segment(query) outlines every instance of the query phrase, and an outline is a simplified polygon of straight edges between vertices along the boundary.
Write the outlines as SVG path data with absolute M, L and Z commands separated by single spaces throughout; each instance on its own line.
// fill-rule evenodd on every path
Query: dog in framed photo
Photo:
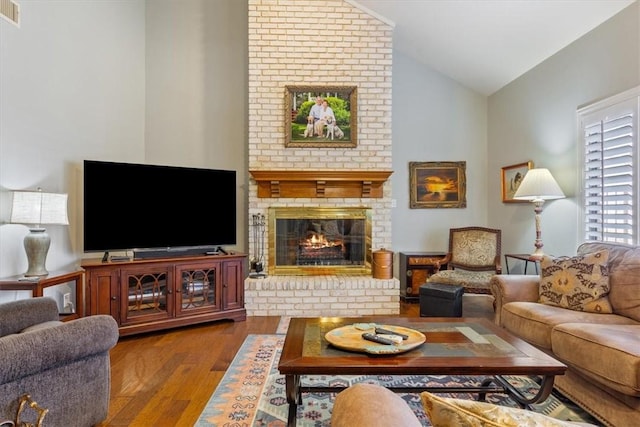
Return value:
M 338 127 L 336 123 L 331 116 L 326 119 L 327 133 L 326 138 L 333 140 L 335 136 L 335 138 L 340 139 L 344 137 L 344 134 L 342 130 Z
M 332 117 L 326 117 L 325 120 L 327 132 L 326 137 L 328 139 L 330 138 L 332 141 L 334 138 L 334 130 L 335 124 Z
M 314 119 L 311 115 L 307 117 L 307 124 L 306 128 L 304 132 L 304 138 L 311 137 L 313 137 L 314 133 Z
M 344 136 L 344 132 L 339 128 L 337 124 L 334 124 L 333 127 L 333 133 L 334 133 L 336 138 L 338 139 L 342 139 Z

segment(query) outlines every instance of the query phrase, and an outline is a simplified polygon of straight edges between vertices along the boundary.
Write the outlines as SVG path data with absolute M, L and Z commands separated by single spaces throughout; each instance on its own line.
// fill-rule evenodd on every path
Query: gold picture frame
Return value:
M 456 162 L 409 162 L 410 174 L 410 209 L 423 208 L 466 208 L 466 161 L 460 161 Z
M 285 86 L 285 147 L 357 147 L 357 86 Z M 318 97 L 326 100 L 333 113 L 328 115 L 335 117 L 335 122 L 326 123 L 324 112 L 319 113 L 324 117 L 315 116 L 313 123 L 309 123 L 309 116 Z M 321 128 L 321 134 L 317 134 Z
M 531 161 L 525 162 L 509 166 L 501 167 L 501 185 L 502 203 L 527 203 L 527 200 L 515 200 L 513 197 L 528 170 L 533 169 L 533 162 Z

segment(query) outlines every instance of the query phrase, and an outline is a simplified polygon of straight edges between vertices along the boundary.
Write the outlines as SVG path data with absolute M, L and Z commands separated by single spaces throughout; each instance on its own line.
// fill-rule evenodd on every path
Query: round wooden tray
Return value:
M 329 343 L 338 348 L 344 350 L 374 354 L 396 354 L 406 352 L 415 348 L 423 344 L 426 340 L 425 335 L 418 331 L 403 327 L 391 325 L 381 325 L 373 323 L 367 324 L 358 323 L 360 324 L 349 325 L 336 328 L 326 333 L 325 337 Z M 404 340 L 399 344 L 386 345 L 366 340 L 362 337 L 362 333 L 369 332 L 374 333 L 376 327 L 383 328 L 395 332 L 407 335 L 408 339 Z

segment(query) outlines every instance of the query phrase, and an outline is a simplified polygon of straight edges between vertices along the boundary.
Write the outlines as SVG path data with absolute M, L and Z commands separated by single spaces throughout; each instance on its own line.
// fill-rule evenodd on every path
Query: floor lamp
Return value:
M 542 211 L 543 205 L 546 200 L 560 199 L 565 197 L 563 192 L 547 168 L 536 168 L 528 171 L 513 197 L 515 200 L 527 200 L 534 204 L 536 234 L 535 249 L 531 256 L 538 259 L 544 255 L 542 248 L 543 244 L 541 236 L 541 220 L 540 215 Z
M 50 238 L 45 229 L 41 225 L 68 225 L 67 208 L 67 194 L 49 193 L 42 192 L 40 188 L 36 191 L 14 191 L 10 221 L 12 223 L 29 225 L 30 232 L 24 237 L 24 245 L 28 261 L 28 269 L 24 276 L 45 276 L 49 273 L 46 269 L 46 259 L 50 244 Z

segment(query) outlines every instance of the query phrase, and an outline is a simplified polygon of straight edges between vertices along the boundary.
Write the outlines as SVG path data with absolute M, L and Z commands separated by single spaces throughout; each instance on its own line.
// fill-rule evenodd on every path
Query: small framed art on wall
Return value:
M 527 200 L 518 200 L 512 199 L 516 192 L 525 175 L 529 169 L 533 168 L 533 161 L 530 161 L 525 162 L 509 166 L 502 167 L 501 182 L 502 202 L 507 203 L 527 203 Z

